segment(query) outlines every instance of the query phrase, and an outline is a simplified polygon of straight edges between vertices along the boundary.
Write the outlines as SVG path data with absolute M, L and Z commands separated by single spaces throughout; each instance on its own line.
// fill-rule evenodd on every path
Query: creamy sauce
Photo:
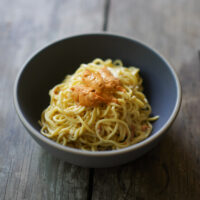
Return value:
M 71 88 L 72 93 L 74 101 L 79 102 L 80 105 L 85 106 L 96 106 L 102 103 L 108 103 L 113 102 L 117 103 L 117 100 L 113 95 L 116 90 L 124 91 L 124 89 L 121 85 L 119 79 L 113 76 L 111 72 L 105 67 L 104 67 L 98 72 L 93 72 L 87 69 L 85 71 L 81 78 L 82 78 L 82 85 L 78 85 Z

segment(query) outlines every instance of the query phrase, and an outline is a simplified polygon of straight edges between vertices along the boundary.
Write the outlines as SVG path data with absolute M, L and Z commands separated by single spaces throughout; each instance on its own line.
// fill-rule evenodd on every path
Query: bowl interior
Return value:
M 139 42 L 122 37 L 110 35 L 95 34 L 93 35 L 86 35 L 78 36 L 66 39 L 53 44 L 40 51 L 27 63 L 20 76 L 17 83 L 17 101 L 23 115 L 30 124 L 33 127 L 39 131 L 40 127 L 38 121 L 44 108 L 48 107 L 49 101 L 49 90 L 55 85 L 61 82 L 67 74 L 72 74 L 79 67 L 81 63 L 87 63 L 98 57 L 104 59 L 108 58 L 115 59 L 121 59 L 125 66 L 135 66 L 140 68 L 140 72 L 144 82 L 144 91 L 152 107 L 152 115 L 160 115 L 160 119 L 153 123 L 153 131 L 151 135 L 155 134 L 167 121 L 172 113 L 176 103 L 178 90 L 173 73 L 166 62 L 156 53 L 149 48 Z

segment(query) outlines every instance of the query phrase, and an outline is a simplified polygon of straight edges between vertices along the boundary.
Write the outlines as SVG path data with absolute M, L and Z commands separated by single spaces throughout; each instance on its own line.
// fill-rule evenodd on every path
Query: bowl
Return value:
M 85 167 L 110 167 L 120 165 L 132 161 L 145 153 L 157 144 L 174 121 L 180 107 L 181 101 L 181 90 L 178 78 L 174 70 L 168 62 L 156 51 L 139 41 L 129 38 L 111 34 L 100 33 L 96 34 L 84 34 L 66 38 L 49 45 L 35 53 L 25 64 L 17 76 L 14 88 L 14 102 L 17 113 L 21 121 L 30 134 L 35 140 L 39 144 L 45 149 L 57 157 L 73 164 Z M 40 120 L 41 112 L 48 106 L 50 99 L 48 93 L 51 88 L 62 81 L 66 75 L 74 73 L 81 63 L 87 63 L 96 58 L 100 58 L 105 59 L 109 58 L 114 59 L 121 59 L 125 66 L 135 66 L 140 68 L 140 73 L 144 81 L 144 91 L 152 107 L 153 115 L 159 115 L 160 117 L 157 121 L 153 123 L 153 130 L 150 136 L 143 141 L 134 145 L 118 150 L 93 152 L 76 149 L 61 145 L 47 138 L 40 133 L 40 127 L 38 121 Z

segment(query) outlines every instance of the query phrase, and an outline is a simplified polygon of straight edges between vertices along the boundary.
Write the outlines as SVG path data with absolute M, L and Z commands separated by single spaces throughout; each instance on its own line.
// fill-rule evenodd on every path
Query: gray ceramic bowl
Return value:
M 64 39 L 48 46 L 38 52 L 28 60 L 19 73 L 16 80 L 14 90 L 14 102 L 19 117 L 31 136 L 45 149 L 49 152 L 58 157 L 76 165 L 87 167 L 110 167 L 126 163 L 135 159 L 148 151 L 156 145 L 173 122 L 179 110 L 181 101 L 181 93 L 180 84 L 176 74 L 168 62 L 154 50 L 142 43 L 132 39 L 115 35 L 114 34 L 90 34 L 80 35 Z M 65 75 L 74 73 L 81 63 L 87 63 L 98 57 L 104 59 L 108 58 L 115 59 L 121 59 L 125 66 L 136 66 L 140 68 L 144 83 L 145 93 L 152 107 L 153 115 L 159 115 L 160 119 L 153 123 L 153 130 L 151 135 L 146 139 L 139 143 L 120 150 L 98 152 L 94 152 L 79 150 L 60 145 L 40 134 L 40 127 L 38 123 L 42 110 L 49 105 L 49 97 L 48 92 L 54 85 L 59 83 L 64 79 Z

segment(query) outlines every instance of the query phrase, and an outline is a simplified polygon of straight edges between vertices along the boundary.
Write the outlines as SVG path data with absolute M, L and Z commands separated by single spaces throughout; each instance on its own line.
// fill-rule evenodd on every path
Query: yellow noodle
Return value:
M 104 61 L 99 58 L 88 64 L 82 64 L 73 75 L 67 75 L 65 79 L 62 83 L 55 86 L 49 93 L 51 98 L 49 106 L 42 112 L 40 123 L 41 127 L 41 133 L 45 136 L 63 145 L 81 149 L 95 151 L 120 149 L 142 141 L 150 135 L 152 128 L 150 121 L 154 121 L 158 119 L 158 116 L 150 117 L 151 111 L 151 107 L 143 93 L 142 80 L 139 74 L 139 69 L 135 67 L 125 68 L 121 60 L 116 60 L 113 62 L 110 58 Z M 71 89 L 73 86 L 80 85 L 82 80 L 81 77 L 84 71 L 87 69 L 96 73 L 105 66 L 112 74 L 112 75 L 119 79 L 121 86 L 126 90 L 122 91 L 117 91 L 113 94 L 118 103 L 113 102 L 92 107 L 80 106 L 73 98 Z

